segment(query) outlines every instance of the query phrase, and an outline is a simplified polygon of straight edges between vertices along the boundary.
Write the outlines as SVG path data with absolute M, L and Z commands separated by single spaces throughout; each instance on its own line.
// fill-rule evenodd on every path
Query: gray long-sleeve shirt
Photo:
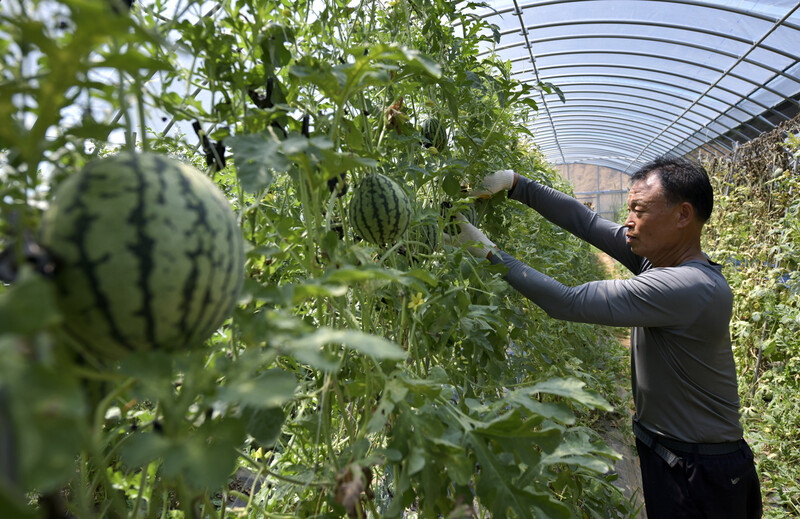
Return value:
M 732 312 L 732 293 L 718 265 L 701 261 L 689 261 L 676 267 L 653 267 L 648 260 L 633 253 L 625 241 L 626 227 L 602 218 L 575 199 L 521 176 L 509 197 L 529 205 L 547 219 L 612 256 L 635 274 L 632 279 L 590 282 L 576 287 L 568 287 L 524 264 L 502 251 L 492 256 L 493 263 L 502 263 L 509 268 L 506 278 L 513 287 L 557 319 L 606 325 L 631 327 L 631 363 L 633 395 L 638 421 L 652 431 L 670 438 L 688 442 L 711 443 L 737 440 L 742 437 L 735 365 L 731 348 L 729 325 Z

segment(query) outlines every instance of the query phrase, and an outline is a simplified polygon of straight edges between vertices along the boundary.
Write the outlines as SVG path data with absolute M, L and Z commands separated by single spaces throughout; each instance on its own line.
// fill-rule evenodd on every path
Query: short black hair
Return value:
M 713 208 L 713 190 L 706 170 L 700 165 L 683 158 L 664 156 L 656 159 L 644 165 L 631 176 L 631 183 L 646 179 L 651 173 L 659 176 L 663 187 L 667 203 L 674 204 L 689 202 L 693 207 L 697 216 L 702 222 L 706 222 L 710 218 Z

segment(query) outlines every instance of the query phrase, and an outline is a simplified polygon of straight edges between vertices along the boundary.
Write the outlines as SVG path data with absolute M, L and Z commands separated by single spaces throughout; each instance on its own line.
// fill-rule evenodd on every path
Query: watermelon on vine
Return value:
M 439 243 L 439 231 L 435 215 L 429 215 L 414 219 L 417 220 L 409 226 L 407 245 L 411 253 L 420 254 L 431 254 L 437 250 Z
M 460 232 L 460 228 L 455 221 L 456 213 L 463 215 L 467 222 L 475 226 L 479 226 L 479 219 L 477 211 L 473 203 L 465 204 L 459 204 L 456 211 L 452 202 L 448 201 L 444 201 L 440 203 L 441 216 L 447 220 L 448 222 L 445 227 L 445 232 L 452 235 L 456 235 Z
M 120 358 L 129 352 L 157 349 L 169 351 L 198 347 L 218 328 L 231 312 L 243 282 L 244 266 L 243 239 L 235 216 L 226 197 L 212 181 L 195 168 L 159 154 L 126 152 L 89 163 L 81 171 L 62 182 L 43 218 L 42 243 L 56 260 L 57 298 L 66 330 L 88 350 L 104 358 Z
M 403 190 L 395 181 L 384 175 L 377 172 L 364 177 L 354 191 L 349 206 L 349 215 L 350 225 L 358 236 L 371 243 L 378 245 L 396 242 L 408 228 L 411 218 L 411 203 Z
M 448 143 L 448 137 L 446 129 L 436 117 L 429 117 L 423 121 L 420 130 L 422 136 L 426 139 L 427 143 L 423 143 L 425 147 L 435 147 L 440 153 L 445 151 Z

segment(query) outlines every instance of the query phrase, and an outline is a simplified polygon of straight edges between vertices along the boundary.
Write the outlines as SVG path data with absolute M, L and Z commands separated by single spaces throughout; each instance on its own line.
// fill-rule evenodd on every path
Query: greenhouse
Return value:
M 0 518 L 551 518 L 800 517 L 800 171 L 800 2 L 667 0 L 390 0 L 2 0 L 0 9 Z

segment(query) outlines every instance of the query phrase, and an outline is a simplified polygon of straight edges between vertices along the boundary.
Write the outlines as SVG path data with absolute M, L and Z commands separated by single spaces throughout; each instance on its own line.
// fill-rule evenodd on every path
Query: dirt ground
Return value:
M 641 486 L 641 477 L 638 458 L 634 450 L 634 440 L 630 428 L 633 408 L 628 384 L 620 384 L 617 390 L 621 398 L 629 403 L 629 407 L 619 412 L 628 415 L 616 422 L 609 420 L 599 423 L 598 430 L 610 447 L 622 455 L 622 459 L 616 462 L 614 469 L 619 477 L 614 483 L 628 499 L 633 499 L 641 507 L 636 519 L 643 519 L 647 517 L 644 508 Z M 597 256 L 608 278 L 617 277 L 618 271 L 612 258 L 602 252 L 598 252 Z M 630 348 L 630 337 L 628 333 L 618 334 L 617 338 L 624 347 Z

